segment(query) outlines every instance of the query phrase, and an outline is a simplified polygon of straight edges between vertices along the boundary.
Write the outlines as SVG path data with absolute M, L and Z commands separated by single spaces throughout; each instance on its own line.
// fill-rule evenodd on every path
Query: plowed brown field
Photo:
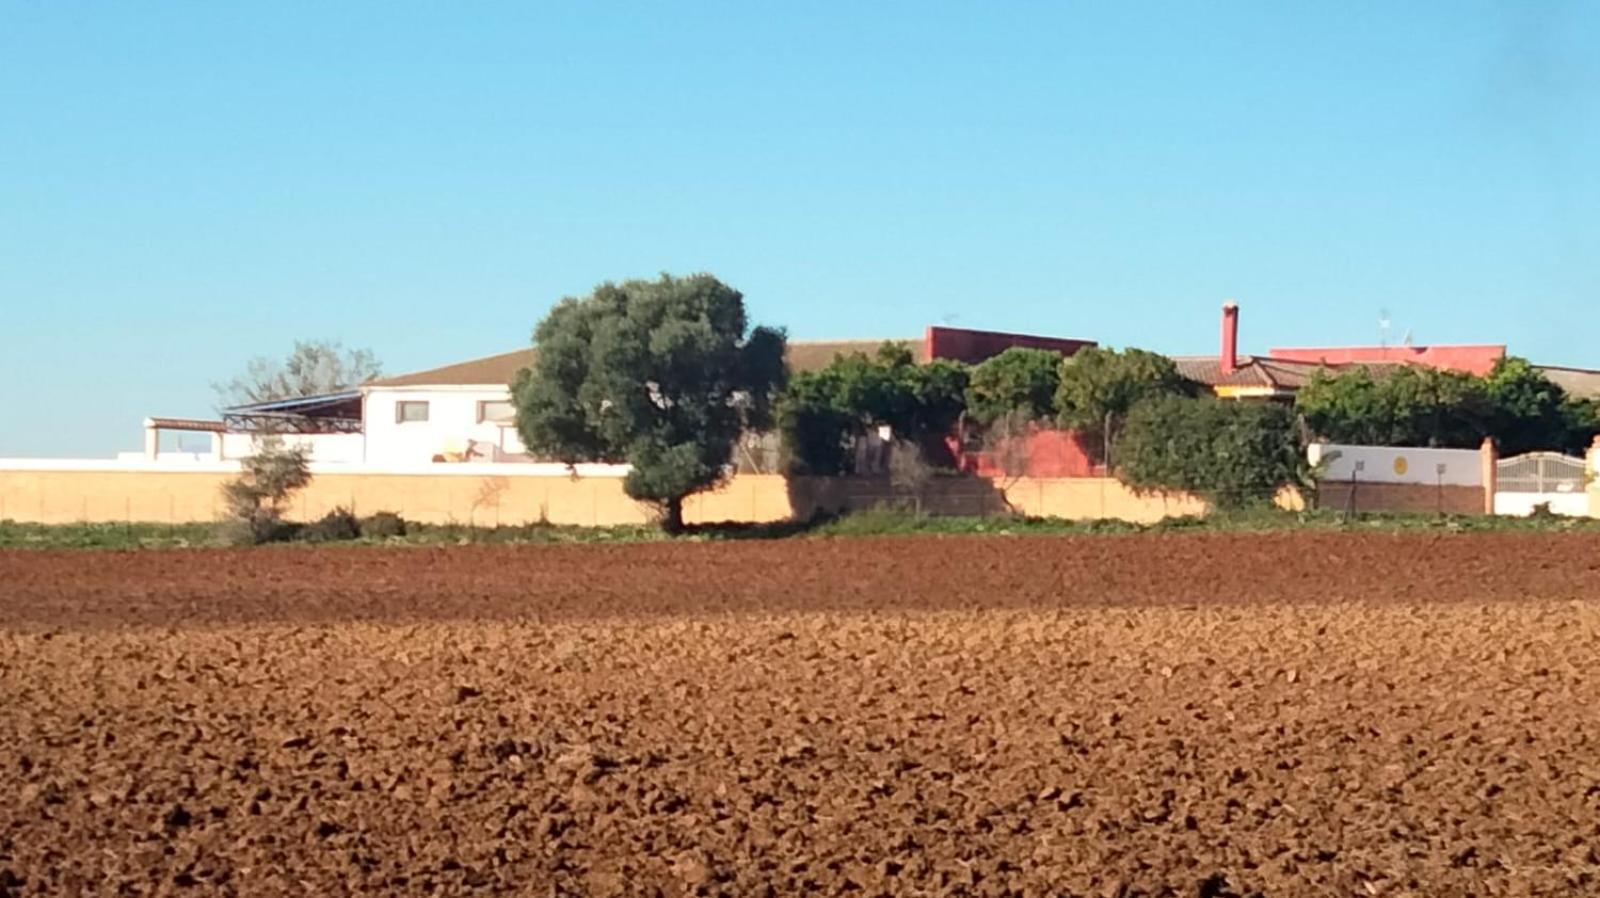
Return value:
M 1185 895 L 1600 895 L 1600 539 L 1585 536 L 1276 534 L 1004 539 L 908 539 L 534 548 L 363 549 L 0 554 L 0 895 Z

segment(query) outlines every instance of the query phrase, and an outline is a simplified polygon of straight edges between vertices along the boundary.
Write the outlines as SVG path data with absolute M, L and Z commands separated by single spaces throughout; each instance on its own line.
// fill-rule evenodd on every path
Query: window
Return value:
M 495 423 L 511 421 L 514 417 L 515 411 L 512 402 L 508 400 L 490 400 L 477 402 L 477 423 L 491 422 Z
M 396 423 L 428 422 L 429 418 L 429 403 L 425 401 L 398 401 L 395 406 L 396 412 Z

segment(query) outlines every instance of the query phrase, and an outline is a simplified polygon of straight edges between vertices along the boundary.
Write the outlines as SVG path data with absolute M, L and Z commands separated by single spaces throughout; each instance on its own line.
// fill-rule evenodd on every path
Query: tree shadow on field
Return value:
M 839 512 L 819 510 L 806 517 L 773 522 L 757 523 L 729 521 L 686 525 L 678 535 L 682 537 L 716 540 L 771 540 L 798 537 L 833 523 L 842 516 Z

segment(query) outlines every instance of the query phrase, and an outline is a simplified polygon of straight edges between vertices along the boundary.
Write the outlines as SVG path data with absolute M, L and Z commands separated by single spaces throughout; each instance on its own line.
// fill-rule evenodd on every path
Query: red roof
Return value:
M 939 326 L 931 326 L 926 329 L 921 360 L 946 359 L 973 364 L 980 363 L 1010 348 L 1031 348 L 1057 352 L 1067 358 L 1082 349 L 1097 345 L 1092 341 L 1078 339 Z
M 1275 359 L 1335 365 L 1353 363 L 1382 363 L 1413 364 L 1427 367 L 1461 371 L 1481 375 L 1489 373 L 1497 362 L 1506 356 L 1506 345 L 1474 345 L 1318 347 L 1302 348 L 1272 348 L 1268 355 Z

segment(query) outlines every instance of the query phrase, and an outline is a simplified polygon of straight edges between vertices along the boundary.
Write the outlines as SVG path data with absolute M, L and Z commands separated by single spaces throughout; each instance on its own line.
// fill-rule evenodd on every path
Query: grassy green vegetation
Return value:
M 194 523 L 173 525 L 149 523 L 82 523 L 49 525 L 0 520 L 0 549 L 48 548 L 53 549 L 111 549 L 178 548 L 216 544 L 218 540 L 216 524 Z
M 1523 518 L 1416 514 L 1361 514 L 1349 516 L 1330 510 L 1291 512 L 1269 509 L 1218 511 L 1206 516 L 1178 517 L 1147 525 L 1113 520 L 1072 521 L 1061 519 L 1010 517 L 931 517 L 885 507 L 807 522 L 695 525 L 672 537 L 653 525 L 582 527 L 542 523 L 495 527 L 405 522 L 403 528 L 364 528 L 364 533 L 333 538 L 313 525 L 302 525 L 303 534 L 288 545 L 329 544 L 416 546 L 476 544 L 555 544 L 636 543 L 668 540 L 713 541 L 748 539 L 833 538 L 933 535 L 1037 536 L 1190 532 L 1269 532 L 1293 530 L 1407 532 L 1600 532 L 1600 519 L 1537 515 Z M 218 525 L 200 523 L 177 525 L 142 523 L 45 525 L 0 521 L 0 549 L 140 549 L 227 546 L 227 536 Z

